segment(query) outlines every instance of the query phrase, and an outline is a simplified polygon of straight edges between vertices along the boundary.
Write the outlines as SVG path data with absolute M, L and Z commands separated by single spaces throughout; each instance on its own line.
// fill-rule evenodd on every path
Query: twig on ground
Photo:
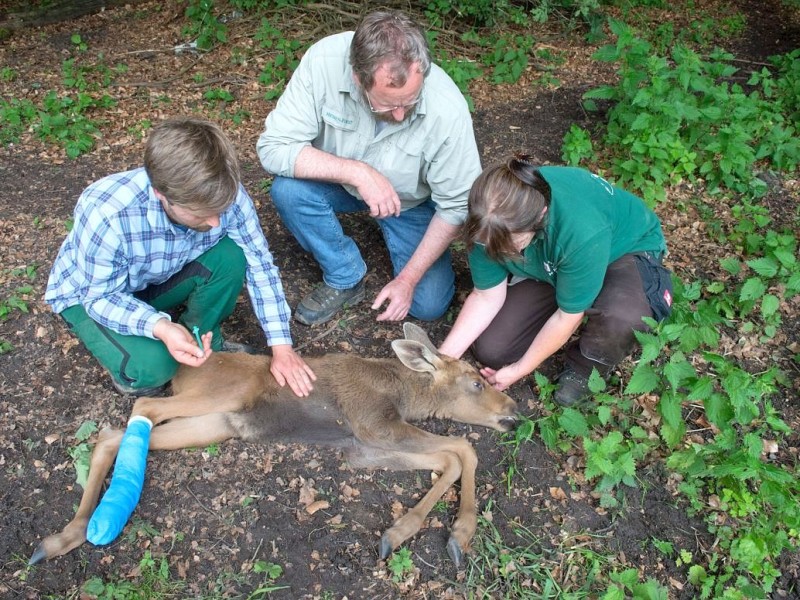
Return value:
M 299 352 L 310 344 L 320 340 L 328 335 L 338 328 L 340 323 L 342 320 L 347 321 L 354 319 L 358 315 L 352 315 L 343 319 L 338 319 L 325 331 L 308 341 L 295 348 L 295 351 Z
M 193 68 L 203 59 L 205 55 L 202 55 L 189 65 L 180 71 L 175 76 L 168 79 L 156 82 L 149 82 L 145 81 L 135 82 L 119 83 L 115 82 L 110 84 L 110 86 L 117 87 L 165 87 L 171 83 L 172 83 L 184 76 L 187 72 Z
M 211 514 L 221 522 L 226 523 L 219 515 L 209 508 L 203 504 L 197 495 L 193 491 L 187 483 L 184 487 L 193 497 L 201 508 L 207 512 Z

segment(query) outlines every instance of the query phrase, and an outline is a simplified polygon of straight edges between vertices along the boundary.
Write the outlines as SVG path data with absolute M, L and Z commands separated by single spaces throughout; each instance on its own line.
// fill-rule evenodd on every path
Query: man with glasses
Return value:
M 276 176 L 271 187 L 271 197 L 285 225 L 304 249 L 312 254 L 321 267 L 323 283 L 302 299 L 295 312 L 295 319 L 310 326 L 328 321 L 343 307 L 364 300 L 367 267 L 355 242 L 344 234 L 336 214 L 368 210 L 381 228 L 392 261 L 394 277 L 377 294 L 372 304 L 379 320 L 400 320 L 409 315 L 426 321 L 442 317 L 453 297 L 455 279 L 448 248 L 466 217 L 469 188 L 482 169 L 468 106 L 454 82 L 432 60 L 423 30 L 400 12 L 377 12 L 367 15 L 355 30 L 326 37 L 308 49 L 273 111 L 268 115 L 256 148 L 263 167 Z

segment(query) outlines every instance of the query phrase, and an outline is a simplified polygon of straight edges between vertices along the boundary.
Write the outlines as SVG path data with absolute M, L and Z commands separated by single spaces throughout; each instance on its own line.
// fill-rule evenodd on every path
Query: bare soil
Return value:
M 173 577 L 186 582 L 176 597 L 245 598 L 265 583 L 252 564 L 262 559 L 284 567 L 273 598 L 462 598 L 475 594 L 447 558 L 445 547 L 456 504 L 456 488 L 408 544 L 416 570 L 397 583 L 377 555 L 380 535 L 430 484 L 430 474 L 353 471 L 343 467 L 338 457 L 305 446 L 252 446 L 234 440 L 218 448 L 152 454 L 143 496 L 123 536 L 107 547 L 84 546 L 66 556 L 29 569 L 24 565 L 41 538 L 67 524 L 81 495 L 69 452 L 77 443 L 74 433 L 85 420 L 116 428 L 125 424 L 133 400 L 115 393 L 106 375 L 42 300 L 49 268 L 64 237 L 65 224 L 83 187 L 99 177 L 139 165 L 143 146 L 138 124 L 177 114 L 198 113 L 220 121 L 238 146 L 247 188 L 254 197 L 292 307 L 319 281 L 319 271 L 282 226 L 265 191 L 267 179 L 255 155 L 255 142 L 271 106 L 257 79 L 263 55 L 232 63 L 230 46 L 253 48 L 252 24 L 231 22 L 230 45 L 205 55 L 177 54 L 171 48 L 183 41 L 183 5 L 163 2 L 116 8 L 70 22 L 17 32 L 0 44 L 0 63 L 16 70 L 18 79 L 0 82 L 3 97 L 39 99 L 49 89 L 62 89 L 61 63 L 75 53 L 70 35 L 78 32 L 92 54 L 104 53 L 108 65 L 125 64 L 129 71 L 117 77 L 112 91 L 119 104 L 104 113 L 103 135 L 94 151 L 75 160 L 30 135 L 0 151 L 0 299 L 8 299 L 26 280 L 15 269 L 38 265 L 26 302 L 30 312 L 16 311 L 0 325 L 0 338 L 13 343 L 13 350 L 0 356 L 0 598 L 76 597 L 87 579 L 138 580 L 143 553 L 166 557 Z M 703 524 L 689 515 L 657 457 L 640 471 L 640 488 L 630 490 L 620 511 L 603 510 L 582 475 L 582 454 L 577 446 L 562 454 L 549 452 L 538 439 L 521 447 L 515 479 L 507 486 L 507 452 L 497 434 L 453 423 L 431 422 L 425 426 L 438 433 L 469 436 L 480 456 L 478 475 L 480 510 L 492 521 L 507 546 L 522 544 L 514 529 L 522 525 L 539 538 L 538 550 L 567 561 L 567 549 L 590 548 L 612 557 L 614 568 L 631 566 L 669 586 L 671 598 L 695 597 L 684 571 L 653 550 L 652 537 L 699 555 L 710 551 L 714 541 Z M 555 69 L 562 86 L 545 89 L 531 84 L 541 74 L 532 67 L 516 86 L 473 85 L 475 127 L 486 165 L 516 150 L 526 150 L 547 164 L 560 162 L 562 136 L 573 123 L 588 127 L 597 122 L 580 105 L 581 94 L 612 74 L 588 60 L 594 49 L 579 37 L 541 32 L 542 43 L 563 53 L 567 60 Z M 349 351 L 364 356 L 390 356 L 389 342 L 402 335 L 400 323 L 379 323 L 366 303 L 348 310 L 338 322 L 314 328 L 293 327 L 296 345 L 306 355 Z M 742 37 L 727 43 L 747 69 L 798 46 L 798 23 L 784 14 L 779 1 L 741 1 L 748 23 Z M 717 270 L 718 251 L 702 230 L 704 225 L 691 208 L 679 212 L 669 201 L 658 208 L 672 249 L 671 266 L 687 279 Z M 784 330 L 772 346 L 730 346 L 755 368 L 777 361 L 797 384 L 798 374 L 788 357 L 798 352 L 797 304 L 785 307 Z M 390 277 L 390 265 L 378 228 L 364 215 L 344 220 L 369 262 L 367 297 L 373 297 Z M 226 337 L 268 350 L 245 296 L 225 328 Z M 776 219 L 797 214 L 797 180 L 775 178 L 767 202 Z M 436 344 L 442 341 L 471 283 L 464 257 L 455 252 L 459 296 L 447 318 L 423 325 Z M 236 125 L 202 100 L 203 92 L 214 87 L 229 89 L 249 116 Z M 527 380 L 509 390 L 526 413 L 537 417 L 546 412 Z M 789 597 L 798 590 L 798 559 L 787 556 L 779 588 Z M 779 402 L 787 423 L 796 428 L 800 422 L 796 398 L 787 396 Z M 355 18 L 326 12 L 325 27 L 351 28 Z M 324 498 L 330 507 L 309 515 L 308 503 Z M 557 369 L 558 358 L 543 368 L 549 376 Z M 575 574 L 555 573 L 566 586 Z M 787 452 L 796 458 L 798 438 Z

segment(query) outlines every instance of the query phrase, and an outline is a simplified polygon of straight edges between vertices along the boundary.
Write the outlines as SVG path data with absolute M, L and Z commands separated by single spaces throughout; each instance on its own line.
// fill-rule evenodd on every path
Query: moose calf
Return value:
M 398 359 L 371 359 L 339 354 L 306 359 L 318 377 L 308 398 L 297 398 L 288 387 L 280 387 L 270 374 L 270 357 L 227 353 L 215 354 L 199 368 L 182 367 L 172 382 L 174 396 L 167 398 L 139 398 L 133 407 L 132 415 L 143 415 L 153 423 L 149 449 L 162 450 L 201 447 L 235 437 L 254 443 L 297 442 L 341 448 L 349 465 L 356 467 L 404 470 L 426 469 L 442 473 L 425 496 L 382 535 L 379 554 L 383 558 L 419 530 L 425 517 L 451 484 L 461 478 L 461 501 L 446 549 L 454 563 L 459 566 L 474 534 L 477 520 L 475 489 L 476 453 L 466 438 L 434 435 L 408 423 L 436 416 L 507 432 L 517 424 L 516 403 L 507 395 L 492 388 L 469 363 L 439 354 L 422 329 L 408 323 L 403 326 L 406 339 L 391 342 Z M 86 541 L 87 524 L 96 506 L 103 482 L 115 459 L 124 432 L 117 430 L 102 431 L 91 458 L 89 477 L 75 517 L 60 533 L 44 538 L 30 559 L 30 564 L 69 552 Z

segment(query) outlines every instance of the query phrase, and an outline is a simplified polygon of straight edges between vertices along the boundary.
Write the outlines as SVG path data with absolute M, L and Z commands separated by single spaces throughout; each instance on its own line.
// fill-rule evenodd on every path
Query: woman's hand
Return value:
M 520 371 L 518 363 L 513 363 L 497 370 L 487 367 L 482 368 L 480 372 L 493 387 L 499 391 L 503 391 L 529 373 Z

